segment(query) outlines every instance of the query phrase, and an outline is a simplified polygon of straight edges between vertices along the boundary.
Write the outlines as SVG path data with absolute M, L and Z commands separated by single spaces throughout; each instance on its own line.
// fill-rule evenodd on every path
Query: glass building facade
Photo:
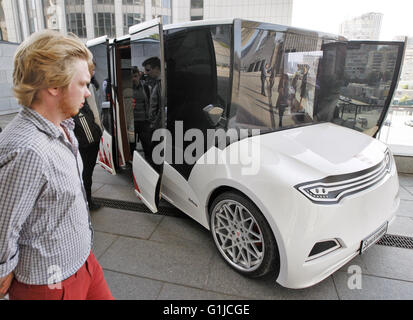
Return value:
M 75 34 L 81 38 L 87 38 L 86 27 L 86 20 L 85 15 L 84 0 L 68 0 L 65 5 L 66 19 L 66 23 L 67 31 Z
M 122 11 L 123 29 L 123 33 L 127 35 L 130 26 L 146 21 L 145 20 L 145 0 L 122 0 Z
M 94 24 L 94 31 L 95 37 L 98 37 L 106 35 L 109 37 L 116 37 L 116 30 L 115 11 L 114 0 L 93 0 Z
M 153 0 L 151 1 L 152 7 L 152 11 L 151 9 L 152 17 L 153 18 L 155 18 L 160 17 L 163 24 L 167 24 L 172 23 L 172 0 Z

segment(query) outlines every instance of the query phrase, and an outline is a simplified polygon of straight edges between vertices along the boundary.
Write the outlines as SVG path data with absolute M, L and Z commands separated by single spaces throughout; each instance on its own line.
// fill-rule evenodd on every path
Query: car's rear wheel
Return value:
M 279 262 L 279 257 L 277 245 L 271 229 L 263 215 L 253 202 L 243 195 L 233 191 L 229 191 L 220 195 L 215 199 L 210 207 L 210 220 L 211 232 L 217 247 L 221 255 L 228 264 L 237 271 L 242 274 L 251 277 L 261 277 L 278 270 Z

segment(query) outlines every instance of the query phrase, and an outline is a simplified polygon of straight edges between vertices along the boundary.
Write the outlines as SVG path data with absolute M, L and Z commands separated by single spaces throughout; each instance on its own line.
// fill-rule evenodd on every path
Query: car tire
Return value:
M 214 199 L 210 207 L 210 230 L 216 246 L 222 257 L 228 265 L 241 274 L 253 278 L 269 276 L 279 272 L 279 254 L 277 244 L 271 228 L 263 215 L 254 203 L 240 192 L 228 191 L 221 194 Z

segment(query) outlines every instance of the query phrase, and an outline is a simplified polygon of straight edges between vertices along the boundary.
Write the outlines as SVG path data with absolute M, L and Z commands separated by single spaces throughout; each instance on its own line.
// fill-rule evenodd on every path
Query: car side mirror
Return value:
M 203 110 L 210 123 L 215 127 L 219 122 L 221 119 L 224 109 L 220 107 L 214 106 L 211 104 L 203 108 Z

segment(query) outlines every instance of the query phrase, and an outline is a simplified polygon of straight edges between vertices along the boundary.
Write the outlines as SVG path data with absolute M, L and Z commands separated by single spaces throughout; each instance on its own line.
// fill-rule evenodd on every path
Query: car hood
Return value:
M 312 125 L 259 135 L 259 143 L 262 149 L 262 162 L 268 164 L 281 161 L 291 160 L 307 168 L 311 167 L 313 172 L 319 177 L 355 172 L 370 168 L 383 160 L 386 149 L 386 145 L 377 140 L 365 134 L 330 123 L 321 123 L 323 124 Z

